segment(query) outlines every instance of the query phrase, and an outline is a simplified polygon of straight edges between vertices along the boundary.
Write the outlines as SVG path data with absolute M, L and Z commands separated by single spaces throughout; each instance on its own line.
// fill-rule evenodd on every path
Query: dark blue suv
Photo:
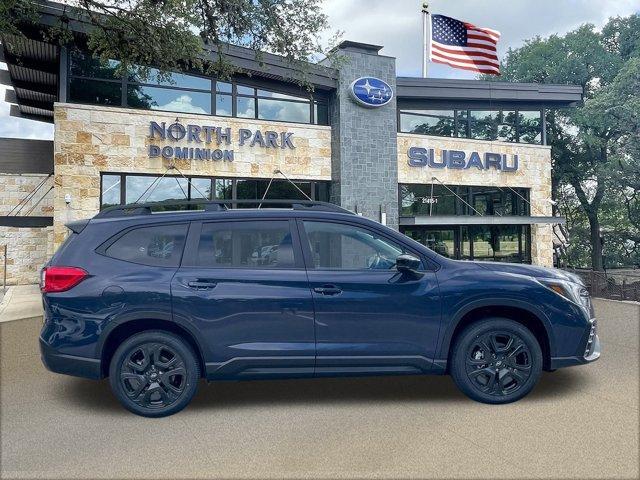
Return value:
M 113 391 L 126 408 L 143 416 L 160 417 L 182 410 L 194 396 L 199 379 L 228 380 L 395 374 L 451 374 L 459 388 L 472 399 L 488 403 L 508 403 L 522 398 L 534 387 L 542 371 L 586 363 L 598 359 L 600 350 L 593 310 L 587 290 L 578 278 L 562 271 L 525 265 L 453 261 L 439 255 L 398 232 L 333 205 L 310 202 L 271 205 L 267 208 L 226 208 L 222 201 L 181 205 L 177 211 L 166 211 L 167 206 L 147 204 L 106 209 L 92 219 L 69 224 L 70 235 L 43 271 L 42 286 L 45 315 L 40 341 L 43 362 L 51 371 L 95 379 L 109 377 Z

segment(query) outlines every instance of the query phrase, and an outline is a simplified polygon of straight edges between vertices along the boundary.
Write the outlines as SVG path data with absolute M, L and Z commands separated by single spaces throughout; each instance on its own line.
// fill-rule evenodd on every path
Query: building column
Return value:
M 338 87 L 330 105 L 330 117 L 332 129 L 332 182 L 331 201 L 351 210 L 355 210 L 366 217 L 378 221 L 382 219 L 381 211 L 386 212 L 386 225 L 398 229 L 398 185 L 397 140 L 396 79 L 395 58 L 379 55 L 378 51 L 383 47 L 352 42 L 342 42 L 332 53 L 340 57 Z M 357 78 L 369 76 L 377 78 L 387 83 L 394 91 L 394 98 L 386 105 L 368 108 L 360 105 L 350 96 L 349 87 Z M 326 65 L 330 64 L 330 60 L 325 60 Z

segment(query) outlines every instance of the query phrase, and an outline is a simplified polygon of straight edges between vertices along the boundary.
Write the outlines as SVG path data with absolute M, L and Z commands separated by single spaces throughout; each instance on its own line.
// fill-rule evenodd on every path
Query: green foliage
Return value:
M 584 105 L 568 110 L 552 110 L 547 113 L 548 140 L 552 147 L 554 197 L 559 201 L 559 211 L 567 217 L 571 242 L 567 261 L 576 266 L 590 266 L 599 270 L 604 266 L 640 264 L 640 15 L 611 18 L 601 31 L 587 23 L 563 36 L 537 37 L 527 41 L 522 47 L 508 51 L 502 63 L 502 81 L 574 84 L 583 86 L 585 95 Z M 606 243 L 602 251 L 598 237 L 602 231 Z
M 308 60 L 322 52 L 318 34 L 327 28 L 327 17 L 322 13 L 319 0 L 77 0 L 77 7 L 67 7 L 58 24 L 44 32 L 45 36 L 63 43 L 69 40 L 68 23 L 70 19 L 80 19 L 92 25 L 87 44 L 90 50 L 105 62 L 109 59 L 117 59 L 121 61 L 119 68 L 124 71 L 134 65 L 157 67 L 160 80 L 168 80 L 168 72 L 189 68 L 222 78 L 228 78 L 239 70 L 226 59 L 228 44 L 246 47 L 255 51 L 257 61 L 262 61 L 260 51 L 267 51 L 284 57 L 296 72 L 293 79 L 308 88 L 312 88 L 307 79 Z M 37 19 L 37 7 L 30 0 L 0 0 L 0 31 L 18 33 L 27 24 Z M 150 74 L 149 68 L 143 67 L 137 71 L 143 79 Z

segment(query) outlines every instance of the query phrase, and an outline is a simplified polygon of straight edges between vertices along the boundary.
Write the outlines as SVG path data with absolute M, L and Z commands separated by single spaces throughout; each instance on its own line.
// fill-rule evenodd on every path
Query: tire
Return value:
M 543 362 L 541 347 L 532 332 L 517 322 L 504 318 L 487 318 L 472 324 L 465 328 L 457 338 L 453 346 L 450 372 L 458 388 L 470 398 L 479 402 L 493 404 L 504 404 L 519 400 L 530 392 L 540 378 Z
M 147 331 L 133 335 L 122 343 L 115 352 L 110 364 L 110 383 L 112 391 L 124 407 L 135 414 L 147 417 L 163 417 L 176 413 L 189 404 L 197 390 L 200 373 L 200 367 L 195 354 L 190 346 L 178 336 L 164 331 Z

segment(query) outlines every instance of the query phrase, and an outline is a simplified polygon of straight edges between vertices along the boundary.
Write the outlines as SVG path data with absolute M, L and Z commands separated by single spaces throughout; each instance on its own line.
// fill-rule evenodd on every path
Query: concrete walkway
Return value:
M 13 286 L 9 287 L 0 304 L 0 322 L 25 319 L 40 316 L 42 315 L 42 302 L 39 287 L 38 285 L 21 285 L 19 286 Z

